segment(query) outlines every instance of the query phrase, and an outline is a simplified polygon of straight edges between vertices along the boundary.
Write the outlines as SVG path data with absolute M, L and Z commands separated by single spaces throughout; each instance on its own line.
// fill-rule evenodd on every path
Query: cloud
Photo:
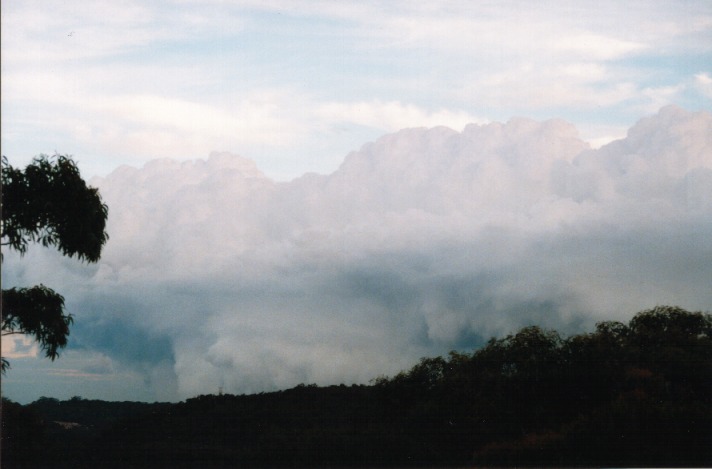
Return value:
M 108 175 L 117 161 L 138 166 L 158 156 L 189 160 L 219 149 L 252 156 L 269 176 L 287 180 L 308 171 L 331 172 L 345 153 L 383 133 L 406 127 L 443 125 L 459 130 L 468 122 L 480 123 L 515 115 L 562 116 L 589 130 L 605 125 L 615 130 L 585 135 L 600 144 L 619 135 L 634 117 L 672 102 L 693 106 L 709 94 L 704 84 L 704 64 L 708 63 L 712 12 L 706 2 L 688 2 L 683 9 L 673 5 L 620 5 L 615 2 L 555 2 L 540 7 L 521 2 L 492 3 L 430 2 L 426 5 L 395 1 L 385 5 L 366 2 L 353 5 L 325 2 L 219 2 L 91 2 L 65 1 L 51 5 L 29 0 L 8 3 L 3 10 L 2 70 L 3 151 L 10 156 L 26 158 L 56 150 L 81 156 L 81 168 L 89 174 Z
M 378 99 L 371 102 L 361 102 L 351 103 L 339 102 L 325 103 L 320 106 L 316 113 L 319 118 L 326 121 L 345 122 L 391 131 L 397 130 L 404 127 L 429 127 L 441 125 L 457 129 L 463 128 L 466 124 L 484 121 L 463 111 L 454 111 L 443 109 L 434 112 L 430 112 L 412 104 L 404 104 L 397 101 L 382 102 Z
M 19 358 L 34 357 L 38 357 L 39 348 L 35 341 L 28 337 L 22 336 L 5 336 L 2 340 L 2 357 L 10 359 Z
M 97 373 L 88 373 L 81 370 L 73 369 L 58 369 L 47 372 L 51 376 L 57 376 L 67 378 L 79 378 L 83 380 L 97 380 L 106 379 L 106 377 L 101 374 Z
M 709 99 L 712 99 L 712 78 L 709 73 L 702 72 L 695 75 L 694 80 L 695 86 L 700 89 L 701 93 Z
M 228 27 L 232 33 L 241 29 L 241 15 L 220 15 L 207 9 L 185 3 L 179 7 L 159 2 L 150 5 L 142 2 L 125 2 L 120 5 L 113 2 L 100 0 L 90 3 L 71 1 L 53 4 L 33 1 L 16 2 L 4 9 L 3 22 L 9 26 L 12 34 L 3 34 L 3 55 L 8 54 L 4 59 L 25 64 L 39 61 L 47 65 L 56 65 L 68 60 L 100 59 L 115 58 L 140 48 L 162 42 L 182 41 L 208 31 L 219 34 Z
M 361 382 L 411 366 L 419 357 L 479 346 L 491 336 L 508 333 L 531 323 L 570 332 L 588 329 L 598 320 L 628 319 L 633 313 L 658 304 L 676 304 L 689 309 L 709 310 L 712 257 L 712 160 L 712 114 L 667 107 L 633 125 L 625 137 L 595 150 L 581 140 L 575 127 L 561 120 L 538 121 L 518 118 L 505 123 L 469 124 L 460 131 L 442 127 L 407 129 L 384 136 L 348 155 L 338 170 L 326 175 L 309 174 L 289 182 L 275 182 L 259 171 L 253 161 L 223 152 L 195 161 L 156 160 L 140 168 L 121 167 L 106 177 L 94 179 L 110 209 L 109 240 L 99 265 L 82 265 L 41 248 L 32 248 L 22 260 L 8 252 L 3 267 L 3 282 L 22 285 L 42 282 L 63 293 L 76 319 L 69 352 L 58 361 L 63 369 L 78 370 L 72 380 L 101 369 L 140 388 L 140 398 L 184 398 L 222 388 L 227 392 L 255 392 L 306 383 Z M 93 357 L 91 364 L 76 365 L 82 356 Z
M 645 44 L 589 33 L 585 33 L 562 38 L 556 47 L 568 54 L 589 57 L 597 59 L 609 60 L 623 57 L 642 50 L 646 48 Z

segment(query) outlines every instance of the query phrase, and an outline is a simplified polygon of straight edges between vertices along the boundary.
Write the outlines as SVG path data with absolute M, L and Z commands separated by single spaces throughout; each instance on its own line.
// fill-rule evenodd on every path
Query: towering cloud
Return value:
M 348 155 L 339 169 L 330 175 L 309 174 L 285 184 L 267 179 L 249 159 L 217 152 L 207 159 L 184 163 L 159 159 L 140 169 L 121 167 L 105 178 L 94 180 L 110 207 L 109 243 L 98 266 L 79 266 L 38 249 L 27 260 L 6 259 L 4 278 L 15 283 L 29 283 L 55 272 L 53 285 L 65 293 L 78 322 L 71 340 L 75 348 L 98 351 L 117 365 L 141 370 L 149 386 L 175 386 L 175 396 L 182 398 L 223 388 L 229 392 L 251 392 L 306 383 L 360 382 L 407 367 L 421 356 L 477 346 L 489 337 L 535 323 L 573 332 L 602 319 L 624 319 L 639 310 L 662 303 L 707 310 L 712 303 L 712 115 L 669 107 L 631 127 L 627 137 L 594 151 L 578 137 L 577 130 L 567 122 L 514 119 L 505 124 L 469 125 L 460 133 L 447 128 L 409 129 L 385 136 Z

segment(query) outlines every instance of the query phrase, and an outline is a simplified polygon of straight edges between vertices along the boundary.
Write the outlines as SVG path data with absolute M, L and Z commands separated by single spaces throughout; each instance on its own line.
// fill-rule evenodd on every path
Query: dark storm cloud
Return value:
M 96 350 L 116 359 L 130 364 L 145 363 L 149 365 L 159 363 L 163 361 L 174 361 L 171 338 L 166 335 L 153 335 L 151 331 L 134 322 L 129 322 L 118 317 L 112 317 L 105 319 L 94 317 L 79 322 L 72 328 L 70 348 L 75 349 L 87 349 Z

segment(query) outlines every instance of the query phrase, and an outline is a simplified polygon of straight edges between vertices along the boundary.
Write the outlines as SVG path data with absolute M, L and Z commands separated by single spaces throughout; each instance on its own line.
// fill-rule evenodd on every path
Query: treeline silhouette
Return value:
M 452 352 L 446 357 L 424 358 L 415 366 L 392 377 L 378 377 L 370 385 L 332 386 L 301 385 L 285 391 L 248 395 L 204 395 L 175 404 L 94 401 L 77 398 L 66 401 L 44 398 L 25 406 L 3 399 L 2 467 L 114 467 L 232 467 L 481 465 L 707 466 L 712 465 L 712 315 L 674 307 L 659 307 L 636 314 L 629 323 L 603 322 L 593 332 L 562 338 L 558 332 L 531 326 L 503 338 L 492 338 L 485 346 L 471 353 Z

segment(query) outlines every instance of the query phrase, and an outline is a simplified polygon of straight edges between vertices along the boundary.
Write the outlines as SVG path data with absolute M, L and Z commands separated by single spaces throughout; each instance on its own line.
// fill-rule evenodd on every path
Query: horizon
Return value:
M 19 402 L 45 395 L 143 401 L 174 401 L 212 389 L 235 394 L 273 390 L 302 383 L 359 383 L 409 367 L 422 356 L 472 348 L 530 322 L 573 334 L 600 320 L 624 318 L 661 303 L 707 312 L 712 304 L 709 280 L 712 276 L 712 2 L 555 2 L 534 6 L 520 1 L 483 5 L 456 1 L 367 3 L 287 1 L 53 2 L 1 1 L 1 150 L 13 166 L 22 167 L 38 154 L 70 154 L 85 180 L 98 188 L 109 209 L 108 240 L 98 264 L 84 264 L 33 244 L 24 257 L 4 251 L 1 282 L 9 287 L 45 284 L 65 296 L 67 311 L 76 316 L 67 347 L 56 362 L 37 357 L 37 346 L 28 340 L 2 341 L 13 367 L 3 379 L 3 394 Z
M 139 169 L 126 167 L 94 181 L 109 207 L 109 241 L 97 265 L 83 264 L 34 245 L 23 257 L 7 251 L 3 265 L 4 285 L 46 284 L 65 294 L 67 310 L 76 316 L 67 350 L 53 363 L 38 357 L 36 344 L 15 340 L 10 359 L 15 366 L 3 380 L 3 393 L 29 400 L 47 394 L 114 400 L 173 401 L 221 388 L 235 394 L 274 390 L 302 383 L 360 383 L 407 368 L 420 357 L 476 348 L 490 338 L 532 323 L 571 334 L 602 320 L 622 320 L 661 303 L 705 312 L 712 302 L 706 281 L 711 275 L 712 183 L 712 114 L 669 106 L 631 127 L 627 138 L 594 150 L 577 137 L 576 128 L 565 122 L 516 119 L 504 124 L 472 125 L 460 133 L 446 128 L 410 129 L 385 136 L 348 155 L 337 172 L 275 183 L 242 156 L 216 153 L 206 160 L 187 162 L 160 159 Z
M 234 393 L 224 392 L 223 387 L 221 385 L 216 392 L 206 392 L 192 396 L 186 397 L 180 400 L 166 401 L 153 401 L 109 400 L 98 398 L 86 398 L 80 395 L 75 395 L 71 397 L 57 398 L 50 396 L 41 396 L 33 400 L 25 402 L 17 401 L 10 399 L 6 396 L 1 396 L 5 399 L 24 405 L 32 404 L 47 399 L 55 401 L 63 402 L 79 400 L 84 401 L 98 401 L 110 403 L 125 403 L 129 402 L 151 404 L 164 404 L 168 403 L 173 404 L 181 403 L 207 396 L 224 397 L 239 397 L 275 393 L 280 393 L 286 391 L 308 387 L 326 388 L 335 387 L 343 387 L 376 386 L 377 380 L 384 379 L 392 380 L 401 374 L 413 369 L 412 367 L 416 367 L 418 363 L 413 363 L 411 368 L 401 370 L 396 374 L 387 376 L 382 374 L 370 380 L 366 383 L 351 383 L 347 385 L 344 383 L 328 383 L 319 385 L 315 383 L 300 383 L 289 387 L 285 387 L 266 391 L 257 391 L 249 393 Z M 544 329 L 543 332 L 553 331 L 564 341 L 574 337 L 581 337 L 595 331 L 579 331 L 573 334 L 562 334 L 558 331 L 554 329 Z M 463 351 L 457 350 L 452 350 L 451 352 L 463 353 L 475 355 L 477 351 L 487 346 L 487 344 L 484 344 L 472 350 Z M 526 326 L 517 331 L 512 331 L 512 335 L 514 335 L 531 326 Z M 492 339 L 502 340 L 506 337 L 492 337 Z M 435 357 L 421 357 L 421 361 L 425 359 L 437 358 Z M 444 354 L 437 357 L 447 359 L 447 355 Z M 709 311 L 701 313 L 709 315 Z M 643 313 L 651 310 L 637 312 Z M 663 308 L 668 306 L 661 305 Z M 696 313 L 692 311 L 688 313 Z

